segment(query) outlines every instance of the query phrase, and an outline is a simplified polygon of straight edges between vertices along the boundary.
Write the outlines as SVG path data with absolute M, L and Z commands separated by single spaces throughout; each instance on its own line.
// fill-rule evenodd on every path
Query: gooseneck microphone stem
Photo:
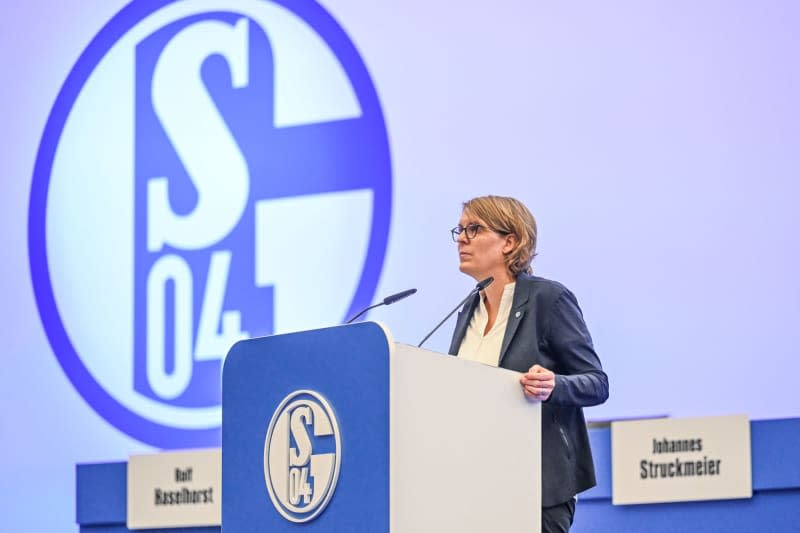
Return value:
M 435 332 L 460 308 L 466 303 L 468 299 L 474 296 L 477 291 L 473 290 L 468 295 L 468 296 L 461 301 L 444 319 L 440 322 L 422 339 L 418 345 L 420 348 L 424 342 Z
M 370 310 L 383 305 L 390 305 L 416 293 L 418 289 L 412 288 L 386 297 L 380 302 L 372 305 L 362 310 L 354 316 L 345 322 L 345 324 L 349 324 Z
M 424 342 L 434 333 L 459 309 L 471 298 L 476 294 L 490 285 L 495 280 L 491 276 L 479 282 L 461 302 L 441 321 L 422 339 L 417 347 L 421 347 Z
M 382 302 L 378 302 L 380 303 L 374 304 L 364 309 L 354 316 L 345 322 L 345 324 L 349 324 L 351 323 L 364 314 L 370 310 L 383 305 L 385 304 Z

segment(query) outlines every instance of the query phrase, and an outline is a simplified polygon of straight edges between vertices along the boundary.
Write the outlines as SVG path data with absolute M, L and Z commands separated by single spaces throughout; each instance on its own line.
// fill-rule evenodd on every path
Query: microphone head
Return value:
M 495 279 L 491 276 L 490 276 L 481 281 L 476 285 L 475 290 L 477 291 L 481 291 L 483 290 L 491 284 L 494 280 Z
M 407 297 L 416 293 L 418 289 L 413 288 L 389 296 L 383 299 L 383 304 L 388 305 L 392 304 Z

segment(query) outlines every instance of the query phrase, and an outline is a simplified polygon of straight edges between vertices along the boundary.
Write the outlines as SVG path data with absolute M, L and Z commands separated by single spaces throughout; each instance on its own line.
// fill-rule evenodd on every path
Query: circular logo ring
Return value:
M 340 470 L 342 449 L 340 431 L 334 411 L 328 401 L 319 393 L 309 390 L 297 390 L 286 396 L 276 409 L 269 424 L 264 447 L 264 477 L 270 498 L 275 508 L 286 520 L 296 523 L 303 523 L 311 521 L 321 514 L 330 502 L 336 487 Z M 310 463 L 314 473 L 314 456 L 309 449 L 304 453 L 290 447 L 290 440 L 294 439 L 298 448 L 308 444 L 304 430 L 300 435 L 293 435 L 297 424 L 293 413 L 298 409 L 303 409 L 315 413 L 311 421 L 314 426 L 319 423 L 325 426 L 322 436 L 333 436 L 335 444 L 334 458 L 330 458 L 331 453 L 321 454 L 327 457 L 329 464 L 328 471 L 321 467 L 322 495 L 318 494 L 316 489 L 308 495 L 309 504 L 303 508 L 297 506 L 292 500 L 291 494 L 292 479 L 307 475 L 308 467 L 305 467 L 306 472 L 294 477 L 292 470 L 301 471 L 291 467 L 291 456 L 293 451 L 297 455 L 308 455 L 305 465 Z M 315 429 L 314 436 L 320 435 Z
M 56 284 L 51 278 L 51 271 L 58 268 L 58 256 L 48 256 L 47 208 L 50 198 L 50 184 L 54 161 L 68 117 L 87 83 L 102 60 L 127 33 L 161 9 L 172 4 L 179 4 L 174 0 L 132 1 L 108 22 L 82 53 L 59 92 L 47 121 L 35 163 L 30 199 L 28 225 L 29 260 L 34 291 L 42 323 L 56 358 L 75 388 L 93 409 L 112 425 L 134 438 L 161 448 L 178 448 L 219 445 L 220 429 L 218 421 L 197 423 L 190 427 L 152 416 L 150 396 L 145 398 L 144 407 L 134 406 L 120 399 L 103 379 L 94 374 L 86 364 L 82 348 L 68 332 L 67 321 L 56 302 Z M 317 34 L 340 61 L 356 93 L 356 100 L 368 111 L 381 140 L 387 137 L 377 94 L 365 66 L 354 45 L 339 24 L 318 4 L 311 0 L 271 0 L 276 4 L 294 13 Z M 369 304 L 377 285 L 387 244 L 391 203 L 390 166 L 387 139 L 385 170 L 389 172 L 380 184 L 383 192 L 376 195 L 366 261 L 346 316 Z M 219 390 L 209 387 L 209 397 Z M 157 408 L 172 405 L 157 402 Z M 218 409 L 218 405 L 212 405 L 209 410 Z M 190 412 L 194 406 L 184 408 Z

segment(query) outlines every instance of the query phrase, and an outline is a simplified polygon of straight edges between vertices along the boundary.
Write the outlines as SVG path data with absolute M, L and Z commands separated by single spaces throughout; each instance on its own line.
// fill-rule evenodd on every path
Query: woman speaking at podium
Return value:
M 460 357 L 520 372 L 522 392 L 527 396 L 542 401 L 542 532 L 569 531 L 574 515 L 576 494 L 596 484 L 588 434 L 582 408 L 603 403 L 608 398 L 608 379 L 602 368 L 575 297 L 569 290 L 559 283 L 531 275 L 537 237 L 536 221 L 525 205 L 512 197 L 484 196 L 465 201 L 459 223 L 451 232 L 457 245 L 461 271 L 478 281 L 493 276 L 494 282 L 466 303 L 458 317 L 449 353 Z

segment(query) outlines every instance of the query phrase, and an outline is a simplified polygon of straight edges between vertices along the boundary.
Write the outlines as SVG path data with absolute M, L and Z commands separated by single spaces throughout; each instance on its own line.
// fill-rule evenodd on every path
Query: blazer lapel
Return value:
M 458 314 L 455 328 L 450 348 L 448 353 L 451 355 L 457 355 L 459 349 L 467 330 L 470 320 L 479 301 L 480 294 L 476 294 L 474 298 L 466 304 L 462 310 Z
M 526 307 L 529 296 L 528 286 L 523 281 L 520 276 L 517 281 L 511 309 L 509 315 L 499 357 L 498 366 L 502 366 L 502 362 L 505 357 L 510 344 L 526 312 Z

